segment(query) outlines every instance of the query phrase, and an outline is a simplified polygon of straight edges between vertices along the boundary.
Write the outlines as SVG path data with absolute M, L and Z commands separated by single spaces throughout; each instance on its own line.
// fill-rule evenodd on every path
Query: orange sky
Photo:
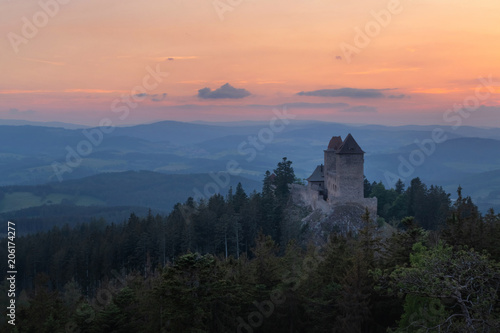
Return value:
M 72 122 L 96 125 L 105 117 L 116 119 L 115 125 L 170 119 L 186 121 L 195 120 L 219 121 L 271 119 L 273 106 L 296 102 L 289 108 L 298 118 L 357 123 L 404 124 L 454 124 L 442 118 L 446 111 L 465 101 L 471 103 L 463 124 L 500 127 L 500 27 L 499 23 L 500 5 L 499 0 L 405 0 L 397 1 L 361 0 L 349 2 L 332 0 L 152 0 L 145 2 L 125 0 L 13 0 L 0 2 L 0 118 Z M 230 99 L 225 90 L 200 99 L 198 90 L 207 87 L 214 91 L 227 83 L 248 93 Z M 128 116 L 121 120 L 113 110 L 124 105 L 123 98 L 131 99 Z M 153 82 L 148 68 L 170 73 Z M 327 96 L 322 96 L 296 95 L 300 92 L 312 92 L 325 89 Z M 377 91 L 377 97 L 359 97 L 370 91 Z M 489 78 L 483 86 L 479 77 Z M 374 13 L 381 14 L 377 23 Z M 352 88 L 348 94 L 341 88 Z M 360 37 L 359 30 L 369 35 Z

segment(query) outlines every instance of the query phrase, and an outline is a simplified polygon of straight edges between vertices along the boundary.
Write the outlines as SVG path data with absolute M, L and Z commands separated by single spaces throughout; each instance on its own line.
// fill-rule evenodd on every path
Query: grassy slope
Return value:
M 168 212 L 176 202 L 183 202 L 190 196 L 195 196 L 194 188 L 203 193 L 206 184 L 215 183 L 214 179 L 206 174 L 182 175 L 170 175 L 146 171 L 130 172 L 107 173 L 76 180 L 67 181 L 39 186 L 10 186 L 0 188 L 4 194 L 0 201 L 0 213 L 49 204 L 71 203 L 80 206 L 93 206 L 97 205 L 116 206 L 137 206 L 148 207 Z M 239 181 L 248 192 L 260 189 L 260 183 L 240 177 L 231 176 L 228 187 L 220 187 L 220 191 L 224 196 L 232 185 L 234 189 Z

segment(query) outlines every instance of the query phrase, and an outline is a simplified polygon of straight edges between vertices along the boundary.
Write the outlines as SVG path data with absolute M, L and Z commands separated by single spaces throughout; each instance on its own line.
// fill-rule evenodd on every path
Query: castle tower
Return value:
M 336 173 L 336 151 L 342 144 L 342 140 L 340 136 L 333 136 L 330 141 L 328 146 L 326 150 L 324 150 L 324 162 L 325 170 L 328 172 Z
M 336 157 L 336 153 L 337 149 L 339 149 L 342 144 L 342 140 L 340 136 L 333 136 L 330 141 L 326 150 L 324 150 L 324 182 L 325 194 L 329 196 L 329 192 L 334 193 L 335 189 L 335 185 L 332 181 L 335 177 L 337 164 Z
M 337 149 L 335 155 L 336 165 L 335 180 L 326 180 L 327 184 L 330 181 L 334 182 L 334 186 L 335 190 L 332 196 L 344 199 L 351 199 L 355 200 L 364 198 L 364 152 L 353 138 L 351 134 L 348 134 L 341 146 Z
M 364 152 L 349 133 L 343 142 L 340 136 L 334 136 L 330 141 L 326 150 L 324 150 L 324 165 L 318 165 L 308 179 L 308 186 L 302 190 L 301 195 L 304 201 L 310 205 L 313 209 L 321 209 L 325 211 L 335 210 L 340 206 L 352 212 L 354 210 L 361 217 L 367 208 L 371 217 L 375 219 L 377 215 L 377 198 L 364 198 Z

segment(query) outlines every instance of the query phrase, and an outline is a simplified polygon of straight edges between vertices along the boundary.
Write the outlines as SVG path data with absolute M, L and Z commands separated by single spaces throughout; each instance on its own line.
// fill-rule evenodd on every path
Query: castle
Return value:
M 340 136 L 332 137 L 326 150 L 324 150 L 324 164 L 318 165 L 310 177 L 307 178 L 308 184 L 302 196 L 308 204 L 314 208 L 320 208 L 324 210 L 329 210 L 339 206 L 356 206 L 362 209 L 368 208 L 371 216 L 376 218 L 377 208 L 377 198 L 364 198 L 364 152 L 349 133 L 343 141 Z

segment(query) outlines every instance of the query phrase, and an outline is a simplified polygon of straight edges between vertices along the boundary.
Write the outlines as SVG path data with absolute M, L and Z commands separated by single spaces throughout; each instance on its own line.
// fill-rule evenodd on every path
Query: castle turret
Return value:
M 324 150 L 324 179 L 325 183 L 324 184 L 326 195 L 327 195 L 331 192 L 335 191 L 335 185 L 333 181 L 331 181 L 335 178 L 336 170 L 337 166 L 336 153 L 342 144 L 342 140 L 340 136 L 333 136 L 330 141 L 326 150 Z
M 341 146 L 337 149 L 335 158 L 336 160 L 336 190 L 333 194 L 334 197 L 340 197 L 344 199 L 360 199 L 364 198 L 364 152 L 353 138 L 351 134 L 348 134 Z
M 336 152 L 342 144 L 342 140 L 340 136 L 333 136 L 330 141 L 328 146 L 326 150 L 324 150 L 324 162 L 325 170 L 328 172 L 335 173 L 336 171 Z

